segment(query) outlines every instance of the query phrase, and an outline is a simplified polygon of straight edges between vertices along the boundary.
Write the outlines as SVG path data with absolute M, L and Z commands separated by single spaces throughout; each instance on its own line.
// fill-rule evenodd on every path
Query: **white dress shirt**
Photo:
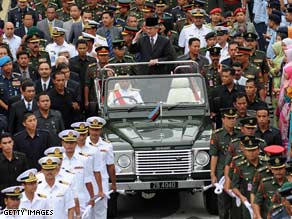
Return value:
M 25 104 L 26 109 L 28 109 L 28 102 L 30 104 L 30 110 L 32 110 L 33 102 L 34 101 L 27 102 L 25 99 L 23 99 Z
M 44 86 L 42 85 L 46 84 L 46 90 L 48 90 L 50 81 L 50 77 L 47 81 L 44 81 L 41 77 L 41 85 L 43 92 L 44 90 Z
M 126 104 L 130 104 L 143 103 L 142 97 L 141 96 L 139 90 L 133 89 L 134 88 L 129 88 L 127 89 L 121 89 L 115 90 L 109 94 L 108 99 L 108 105 L 121 105 L 121 103 L 119 102 L 124 101 L 125 103 Z M 118 97 L 119 93 L 121 97 L 121 98 Z M 127 98 L 128 97 L 130 98 Z
M 230 57 L 228 50 L 228 43 L 226 42 L 225 46 L 222 48 L 218 43 L 214 46 L 216 47 L 220 47 L 221 49 L 220 53 L 220 57 L 219 61 L 220 63 L 224 60 Z
M 5 34 L 3 34 L 3 42 L 6 42 L 9 46 L 11 52 L 14 60 L 16 60 L 16 54 L 18 49 L 21 44 L 21 38 L 18 36 L 14 34 L 13 34 L 12 38 L 7 38 Z

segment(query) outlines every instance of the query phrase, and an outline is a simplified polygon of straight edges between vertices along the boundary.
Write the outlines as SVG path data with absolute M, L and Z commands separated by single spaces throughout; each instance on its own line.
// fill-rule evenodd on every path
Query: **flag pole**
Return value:
M 162 105 L 162 101 L 160 101 L 160 107 L 159 105 L 160 109 L 160 132 L 161 142 L 163 137 L 162 128 L 162 123 L 163 113 L 162 109 L 163 109 Z

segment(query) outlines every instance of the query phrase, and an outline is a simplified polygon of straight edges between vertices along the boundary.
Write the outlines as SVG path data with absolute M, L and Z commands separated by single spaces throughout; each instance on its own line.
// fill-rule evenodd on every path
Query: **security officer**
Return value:
M 271 209 L 273 204 L 275 204 L 278 200 L 274 198 L 274 194 L 286 181 L 287 183 L 286 171 L 285 166 L 286 158 L 281 156 L 282 157 L 274 157 L 270 159 L 269 160 L 270 167 L 273 174 L 273 176 L 271 177 L 263 178 L 260 184 L 255 197 L 254 204 L 255 202 L 254 212 L 257 218 L 266 218 L 269 213 L 266 209 Z M 260 207 L 260 206 L 264 206 L 265 207 Z M 279 201 L 278 204 L 280 204 Z
M 126 55 L 128 55 L 134 58 L 135 59 L 136 54 L 130 53 L 129 51 L 129 47 L 130 47 L 135 36 L 138 31 L 138 28 L 137 27 L 125 26 L 122 32 L 121 33 L 123 39 L 125 43 Z
M 23 186 L 12 186 L 1 190 L 1 193 L 5 195 L 4 201 L 5 201 L 6 208 L 2 210 L 19 209 L 20 202 L 22 195 L 23 190 L 24 190 Z M 7 219 L 11 218 L 11 215 L 2 213 L 0 216 L 0 219 Z M 23 217 L 20 213 L 20 215 L 16 215 L 12 217 L 15 219 L 20 219 Z
M 27 36 L 25 41 L 28 49 L 29 55 L 29 67 L 35 70 L 37 70 L 38 67 L 40 63 L 45 62 L 51 64 L 50 58 L 48 52 L 45 51 L 40 49 L 40 38 L 38 32 L 34 31 L 27 33 Z
M 57 219 L 73 218 L 75 205 L 72 190 L 70 189 L 71 187 L 57 180 L 56 176 L 58 172 L 58 164 L 60 164 L 60 159 L 55 157 L 42 157 L 39 161 L 42 171 L 44 175 L 44 180 L 38 184 L 37 193 L 40 196 L 46 199 L 48 203 L 48 209 L 53 210 L 54 214 L 52 218 Z
M 97 148 L 98 152 L 102 154 L 101 169 L 102 182 L 103 190 L 106 194 L 109 190 L 109 177 L 111 180 L 111 189 L 116 191 L 116 184 L 115 167 L 114 160 L 113 147 L 111 143 L 107 142 L 101 138 L 102 133 L 102 129 L 106 123 L 104 119 L 100 117 L 89 117 L 86 122 L 90 123 L 89 128 L 89 135 L 86 140 L 86 144 Z M 107 219 L 107 200 L 109 200 L 105 197 L 96 204 L 98 215 L 98 219 Z M 94 165 L 94 170 L 96 167 Z
M 35 10 L 39 13 L 40 17 L 40 21 L 41 20 L 46 18 L 46 11 L 48 7 L 53 7 L 58 8 L 58 5 L 55 3 L 47 1 L 41 1 L 35 4 Z
M 99 3 L 96 3 L 99 1 L 95 0 L 90 0 L 92 1 L 88 1 L 88 4 L 82 7 L 82 10 L 87 10 L 91 11 L 92 15 L 92 20 L 99 21 L 101 20 L 101 16 L 104 9 Z
M 125 55 L 126 50 L 125 49 L 125 44 L 124 40 L 117 40 L 112 42 L 113 46 L 114 58 L 113 56 L 110 60 L 109 58 L 109 64 L 112 63 L 134 63 L 134 59 L 131 56 Z M 123 75 L 136 75 L 137 73 L 137 68 L 136 70 L 135 66 L 132 66 L 128 65 L 130 66 L 115 66 L 111 67 L 114 71 L 116 76 Z
M 0 65 L 2 72 L 0 76 L 0 113 L 8 116 L 8 99 L 11 97 L 16 96 L 21 93 L 20 92 L 21 78 L 20 74 L 14 73 L 12 72 L 13 68 L 12 59 L 8 56 L 4 56 L 0 58 Z
M 259 156 L 259 142 L 256 138 L 252 137 L 248 140 L 243 142 L 242 141 L 244 150 L 243 151 L 244 157 L 247 158 L 243 161 L 237 164 L 234 168 L 234 173 L 232 179 L 232 190 L 236 195 L 240 197 L 242 204 L 246 201 L 250 202 L 250 194 L 252 190 L 252 186 L 253 178 L 259 168 L 263 167 L 266 163 L 260 159 Z M 242 218 L 247 219 L 252 219 L 246 207 L 242 207 Z
M 62 0 L 62 7 L 60 7 L 60 8 L 56 10 L 56 15 L 58 19 L 64 22 L 69 21 L 71 19 L 70 12 L 70 7 L 75 4 L 74 0 Z M 79 7 L 81 8 L 80 5 Z
M 233 108 L 227 108 L 221 110 L 222 117 L 223 127 L 214 131 L 211 137 L 210 146 L 210 150 L 211 162 L 210 167 L 211 171 L 210 176 L 211 174 L 211 179 L 212 185 L 219 181 L 224 174 L 225 158 L 227 151 L 228 143 L 233 139 L 237 138 L 239 134 L 238 130 L 234 128 L 236 120 L 236 110 Z M 231 206 L 231 198 L 224 192 L 218 196 L 218 202 L 219 218 L 222 219 L 229 218 L 229 210 Z
M 37 169 L 29 169 L 21 174 L 17 177 L 17 181 L 21 183 L 24 188 L 24 193 L 23 191 L 22 195 L 19 208 L 22 209 L 37 210 L 42 209 L 46 209 L 47 205 L 47 202 L 45 198 L 38 194 L 36 192 L 38 184 L 38 180 L 36 176 L 37 172 Z M 29 216 L 26 212 L 26 217 L 24 217 L 28 219 L 32 219 L 35 217 L 33 216 Z M 40 219 L 44 219 L 45 215 L 43 216 L 39 216 Z

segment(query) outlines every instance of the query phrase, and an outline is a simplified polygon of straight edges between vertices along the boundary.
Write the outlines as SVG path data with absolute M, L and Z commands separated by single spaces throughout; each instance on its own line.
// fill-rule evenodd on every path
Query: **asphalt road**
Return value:
M 189 193 L 185 192 L 166 192 L 168 191 L 157 194 L 153 199 L 147 200 L 143 199 L 142 197 L 137 195 L 131 196 L 119 196 L 118 203 L 118 215 L 117 219 L 217 219 L 220 217 L 208 214 L 204 208 L 203 202 L 202 193 L 197 193 L 193 195 Z

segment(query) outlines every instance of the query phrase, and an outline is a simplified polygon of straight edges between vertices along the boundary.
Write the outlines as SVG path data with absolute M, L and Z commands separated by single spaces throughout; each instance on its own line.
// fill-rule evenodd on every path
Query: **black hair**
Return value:
M 19 56 L 26 55 L 28 57 L 29 57 L 29 53 L 25 50 L 21 50 L 16 53 L 16 58 L 18 59 L 21 57 Z
M 27 87 L 35 87 L 35 85 L 33 81 L 29 79 L 25 80 L 24 80 L 21 85 L 22 92 L 23 91 L 25 91 Z
M 78 39 L 75 46 L 77 48 L 79 44 L 86 44 L 87 46 L 87 41 L 83 39 Z
M 8 137 L 12 139 L 13 139 L 12 134 L 7 132 L 5 132 L 1 134 L 0 137 L 0 143 L 1 143 L 3 138 L 8 138 Z
M 31 112 L 27 112 L 24 114 L 23 121 L 24 123 L 29 117 L 33 115 L 34 117 L 35 115 Z
M 189 47 L 194 41 L 196 41 L 200 42 L 200 39 L 195 37 L 193 37 L 189 39 L 188 43 Z

